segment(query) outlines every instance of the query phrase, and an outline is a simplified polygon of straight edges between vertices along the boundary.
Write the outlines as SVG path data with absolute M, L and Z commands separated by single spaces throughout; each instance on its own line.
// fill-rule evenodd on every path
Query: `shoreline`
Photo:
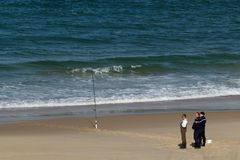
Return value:
M 196 99 L 176 100 L 172 101 L 150 102 L 126 103 L 97 105 L 97 113 L 99 117 L 115 116 L 124 115 L 154 114 L 163 113 L 186 112 L 202 111 L 215 112 L 236 111 L 240 111 L 240 96 L 223 96 L 219 97 L 212 97 Z M 25 120 L 36 120 L 56 118 L 67 117 L 94 117 L 93 105 L 88 105 L 86 106 L 73 106 L 51 107 L 27 108 L 18 108 L 0 109 L 0 124 Z
M 105 106 L 122 105 L 127 105 L 142 104 L 146 104 L 165 103 L 173 102 L 190 101 L 206 100 L 223 99 L 231 99 L 235 100 L 240 98 L 240 95 L 228 95 L 224 96 L 219 96 L 201 97 L 198 98 L 174 99 L 158 101 L 149 101 L 135 102 L 111 103 L 97 103 L 98 106 Z M 19 107 L 21 108 L 16 107 L 12 107 L 6 108 L 7 107 L 0 108 L 0 110 L 24 110 L 31 109 L 48 108 L 54 108 L 71 107 L 87 107 L 95 105 L 93 104 L 86 104 L 81 105 L 50 105 L 42 106 L 24 107 Z

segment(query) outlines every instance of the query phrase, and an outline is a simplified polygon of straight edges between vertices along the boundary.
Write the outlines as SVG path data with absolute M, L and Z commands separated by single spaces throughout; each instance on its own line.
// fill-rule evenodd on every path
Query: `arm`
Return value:
M 194 122 L 192 126 L 193 131 L 196 127 L 196 123 Z

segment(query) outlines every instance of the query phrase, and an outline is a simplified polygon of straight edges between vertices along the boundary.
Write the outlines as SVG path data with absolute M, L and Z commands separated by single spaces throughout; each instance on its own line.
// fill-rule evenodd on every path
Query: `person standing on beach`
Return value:
M 195 140 L 194 147 L 197 148 L 201 148 L 200 141 L 200 133 L 201 129 L 202 125 L 201 127 L 201 121 L 200 114 L 201 113 L 197 112 L 195 114 L 196 117 L 194 122 L 192 126 L 192 128 L 194 131 L 194 142 Z
M 201 118 L 200 124 L 201 124 L 200 139 L 200 144 L 203 146 L 205 146 L 206 142 L 205 130 L 206 124 L 206 119 L 205 114 L 206 113 L 202 112 L 200 114 L 200 120 Z
M 186 114 L 183 114 L 182 116 L 182 120 L 180 124 L 180 128 L 181 134 L 182 143 L 180 144 L 180 148 L 183 149 L 185 149 L 187 144 L 186 138 L 187 126 L 188 123 Z

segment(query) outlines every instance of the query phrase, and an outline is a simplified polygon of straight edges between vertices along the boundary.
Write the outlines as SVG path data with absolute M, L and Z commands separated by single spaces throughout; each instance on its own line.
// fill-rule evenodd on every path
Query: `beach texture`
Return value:
M 194 113 L 187 113 L 189 122 L 187 134 L 188 145 L 186 150 L 180 150 L 178 146 L 180 139 L 179 123 L 181 119 L 181 113 L 167 113 L 143 115 L 130 115 L 99 118 L 99 129 L 93 129 L 93 119 L 89 118 L 79 118 L 77 117 L 32 121 L 17 122 L 9 124 L 2 124 L 0 127 L 0 160 L 43 160 L 41 159 L 51 160 L 55 159 L 62 160 L 73 159 L 104 160 L 130 160 L 134 159 L 143 160 L 180 160 L 184 159 L 205 160 L 235 160 L 240 159 L 240 127 L 240 112 L 211 112 L 207 114 L 207 126 L 206 131 L 207 139 L 210 139 L 214 142 L 201 149 L 193 149 L 190 145 L 193 141 L 192 137 L 193 133 L 191 127 L 194 117 Z
M 240 160 L 240 113 L 233 110 L 240 110 L 240 18 L 240 1 L 233 0 L 223 1 L 184 1 L 178 0 L 156 1 L 145 0 L 137 1 L 124 0 L 110 1 L 56 1 L 2 0 L 0 8 L 0 160 L 177 160 Z M 194 118 L 194 111 L 207 111 L 207 138 L 214 141 L 198 151 L 190 146 L 193 141 L 193 132 L 191 128 Z M 180 142 L 180 124 L 182 111 L 187 111 L 189 123 L 187 135 L 188 146 L 186 150 L 180 150 L 178 146 Z M 99 130 L 93 128 L 94 105 L 95 99 L 99 118 Z

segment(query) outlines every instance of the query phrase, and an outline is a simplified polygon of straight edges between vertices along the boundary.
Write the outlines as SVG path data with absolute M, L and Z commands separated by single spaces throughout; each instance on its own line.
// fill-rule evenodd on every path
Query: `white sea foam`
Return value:
M 141 68 L 143 66 L 141 65 L 131 65 L 131 68 L 135 69 L 136 68 Z
M 119 66 L 113 66 L 112 69 L 113 71 L 120 72 L 124 69 L 123 68 L 120 64 Z
M 92 72 L 96 74 L 106 74 L 112 72 L 116 72 L 118 73 L 123 71 L 123 66 L 121 65 L 113 65 L 115 66 L 108 67 L 92 68 L 93 67 L 81 68 L 77 68 L 71 69 L 68 71 L 66 72 L 71 74 L 84 73 L 92 73 Z
M 67 72 L 67 73 L 72 74 L 87 73 L 92 73 L 92 72 L 96 74 L 107 74 L 111 72 L 120 73 L 125 69 L 127 68 L 125 68 L 121 65 L 112 65 L 114 66 L 106 67 L 102 67 L 94 68 L 90 67 L 82 68 L 77 68 L 69 69 Z M 141 65 L 131 65 L 130 68 L 133 69 L 140 68 L 143 66 Z
M 124 103 L 147 102 L 152 102 L 174 100 L 190 99 L 221 96 L 240 95 L 240 84 L 238 78 L 236 77 L 229 78 L 224 75 L 205 75 L 207 76 L 197 75 L 192 76 L 186 75 L 179 76 L 174 74 L 170 75 L 156 76 L 103 76 L 105 75 L 97 76 L 96 74 L 96 96 L 98 104 L 113 104 Z M 59 79 L 45 79 L 49 81 L 38 81 L 31 84 L 25 83 L 23 82 L 11 85 L 7 82 L 1 86 L 12 86 L 10 87 L 0 87 L 0 108 L 15 108 L 38 107 L 74 106 L 75 105 L 93 105 L 92 95 L 92 83 L 90 76 L 83 77 L 81 76 L 75 76 L 71 77 L 67 76 Z M 117 71 L 121 71 L 123 67 L 121 66 L 115 66 L 117 67 L 103 68 L 99 71 L 100 68 L 89 68 L 89 70 L 95 69 L 95 72 L 107 72 L 111 69 Z M 79 69 L 76 69 L 72 72 L 79 72 Z M 228 80 L 233 78 L 233 81 Z
M 224 90 L 227 88 L 224 87 L 217 89 L 214 90 L 204 91 L 202 93 L 198 93 L 190 91 L 186 91 L 181 94 L 183 95 L 173 95 L 171 96 L 162 94 L 161 96 L 157 91 L 151 91 L 147 92 L 144 94 L 134 95 L 136 94 L 120 95 L 122 96 L 113 95 L 109 97 L 97 97 L 97 104 L 123 104 L 127 103 L 148 102 L 154 102 L 167 101 L 180 100 L 191 99 L 206 98 L 223 96 L 240 95 L 240 89 L 230 89 Z M 73 106 L 93 105 L 93 102 L 91 98 L 86 99 L 82 99 L 79 97 L 73 97 L 75 98 L 70 98 L 55 100 L 39 101 L 41 100 L 33 101 L 29 101 L 7 102 L 8 103 L 0 102 L 0 108 L 24 108 L 45 107 L 52 107 Z

